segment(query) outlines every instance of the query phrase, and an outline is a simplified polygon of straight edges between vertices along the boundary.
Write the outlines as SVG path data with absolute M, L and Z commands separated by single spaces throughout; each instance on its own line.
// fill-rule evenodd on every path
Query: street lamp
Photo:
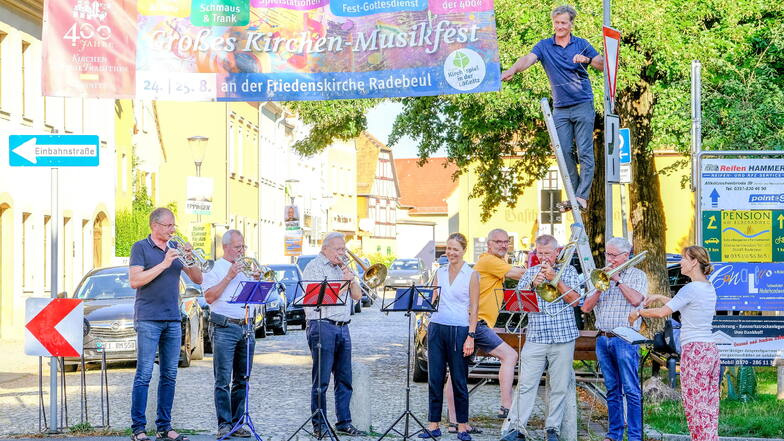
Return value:
M 206 150 L 208 142 L 209 137 L 199 136 L 193 136 L 188 138 L 187 137 L 188 142 L 195 165 L 196 169 L 196 176 L 199 177 L 201 170 L 201 166 L 204 160 L 206 154 Z
M 286 192 L 288 195 L 290 199 L 290 205 L 294 205 L 295 193 L 296 189 L 295 187 L 301 182 L 297 179 L 295 179 L 291 178 L 293 179 L 288 179 L 285 181 L 286 187 Z

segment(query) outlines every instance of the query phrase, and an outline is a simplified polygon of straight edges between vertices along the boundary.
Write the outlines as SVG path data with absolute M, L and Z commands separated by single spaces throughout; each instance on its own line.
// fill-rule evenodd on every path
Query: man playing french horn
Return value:
M 548 415 L 545 424 L 547 441 L 558 441 L 558 432 L 564 416 L 567 400 L 576 398 L 568 396 L 569 386 L 574 380 L 573 361 L 575 342 L 579 335 L 573 309 L 560 307 L 558 312 L 553 314 L 540 313 L 529 313 L 525 342 L 520 355 L 521 361 L 521 369 L 519 375 L 518 411 L 509 413 L 510 420 L 515 421 L 522 434 L 532 412 L 542 373 L 547 365 L 550 384 Z M 540 311 L 544 311 L 547 304 L 563 294 L 563 298 L 556 301 L 564 304 L 573 302 L 579 298 L 580 281 L 576 271 L 569 263 L 570 257 L 573 253 L 565 249 L 560 260 L 557 241 L 552 235 L 542 235 L 537 238 L 535 252 L 541 263 L 528 269 L 518 282 L 518 289 L 523 290 L 535 289 Z M 544 289 L 546 284 L 555 285 L 556 290 Z M 549 291 L 547 300 L 540 296 Z
M 582 307 L 582 311 L 587 313 L 595 309 L 596 327 L 599 333 L 596 343 L 596 355 L 602 371 L 607 391 L 608 417 L 608 431 L 604 440 L 619 441 L 624 438 L 624 426 L 628 427 L 628 441 L 642 441 L 642 403 L 640 385 L 638 374 L 639 366 L 639 356 L 638 347 L 627 342 L 611 333 L 614 328 L 628 326 L 628 316 L 632 311 L 640 309 L 648 290 L 648 282 L 645 272 L 630 266 L 634 263 L 629 261 L 631 246 L 625 238 L 614 237 L 607 241 L 605 254 L 607 263 L 606 271 L 612 273 L 607 289 L 603 291 L 598 290 L 587 297 Z M 640 330 L 640 318 L 632 325 L 635 330 Z M 624 397 L 626 402 L 626 413 L 623 408 Z
M 248 347 L 245 338 L 246 319 L 253 320 L 253 314 L 246 318 L 245 305 L 229 302 L 243 281 L 260 280 L 260 268 L 256 265 L 247 265 L 245 261 L 253 262 L 252 258 L 243 258 L 246 248 L 243 235 L 237 230 L 232 229 L 223 234 L 222 241 L 223 257 L 215 262 L 212 271 L 204 275 L 202 286 L 206 302 L 210 305 L 209 332 L 213 346 L 214 400 L 218 423 L 217 439 L 227 435 L 243 414 L 246 395 L 245 385 L 250 372 L 246 372 L 246 360 Z M 233 437 L 250 437 L 251 433 L 243 427 L 232 433 Z M 255 340 L 251 334 L 250 349 L 251 355 L 255 347 Z

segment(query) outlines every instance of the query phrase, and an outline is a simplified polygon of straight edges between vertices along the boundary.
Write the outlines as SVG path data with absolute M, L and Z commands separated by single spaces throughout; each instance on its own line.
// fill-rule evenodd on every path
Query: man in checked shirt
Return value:
M 552 308 L 562 310 L 553 316 L 543 313 L 529 313 L 525 343 L 520 354 L 521 366 L 519 377 L 519 395 L 517 412 L 509 412 L 509 420 L 516 421 L 522 433 L 532 412 L 542 374 L 547 364 L 550 387 L 548 414 L 545 424 L 547 441 L 558 441 L 558 432 L 564 416 L 567 400 L 576 397 L 567 397 L 570 383 L 574 381 L 573 361 L 575 342 L 579 335 L 573 309 L 569 308 Z M 554 268 L 558 255 L 558 242 L 552 235 L 543 235 L 536 238 L 535 251 L 541 263 L 528 269 L 518 282 L 518 290 L 532 290 L 541 283 L 550 283 L 555 277 L 560 268 Z M 561 305 L 578 300 L 580 282 L 576 270 L 570 265 L 566 264 L 556 289 L 561 294 L 567 293 L 562 300 L 557 300 Z M 537 296 L 540 311 L 544 311 L 545 301 Z
M 315 308 L 306 308 L 307 328 L 307 340 L 313 358 L 311 401 L 311 412 L 322 409 L 326 418 L 326 393 L 329 385 L 330 375 L 334 375 L 335 405 L 337 420 L 336 429 L 339 434 L 351 436 L 365 436 L 365 432 L 359 430 L 351 424 L 350 404 L 352 392 L 351 347 L 351 338 L 349 330 L 351 301 L 341 292 L 341 298 L 345 300 L 345 305 L 321 307 L 321 317 Z M 343 260 L 347 254 L 344 234 L 332 232 L 325 236 L 320 253 L 303 270 L 303 279 L 308 281 L 337 280 L 349 281 L 349 296 L 357 302 L 361 299 L 361 291 L 358 282 Z M 328 432 L 325 423 L 318 415 L 313 421 L 315 436 L 320 439 Z M 322 344 L 320 354 L 318 348 L 318 343 Z M 320 385 L 318 383 L 320 369 Z
M 631 311 L 639 309 L 647 295 L 648 283 L 645 272 L 630 266 L 612 277 L 609 289 L 604 292 L 599 291 L 585 299 L 582 310 L 587 313 L 595 308 L 596 324 L 599 334 L 596 344 L 596 353 L 607 389 L 608 417 L 608 431 L 603 441 L 622 441 L 626 424 L 628 441 L 642 441 L 642 409 L 641 394 L 638 374 L 639 360 L 638 346 L 630 344 L 613 334 L 612 330 L 620 326 L 628 326 L 628 317 Z M 630 258 L 631 245 L 625 238 L 614 237 L 607 241 L 605 254 L 609 269 L 618 267 Z M 626 397 L 626 423 L 624 420 L 623 397 Z M 633 329 L 639 330 L 641 318 L 634 323 Z

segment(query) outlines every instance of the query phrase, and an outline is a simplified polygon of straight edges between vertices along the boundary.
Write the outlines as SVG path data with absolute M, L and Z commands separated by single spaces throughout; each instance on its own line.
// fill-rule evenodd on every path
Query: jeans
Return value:
M 467 337 L 468 326 L 451 326 L 430 322 L 428 326 L 427 338 L 429 399 L 429 405 L 428 422 L 440 422 L 443 405 L 443 393 L 447 367 L 449 368 L 454 396 L 456 421 L 460 423 L 468 423 L 469 398 L 467 385 L 468 367 L 466 359 L 463 355 L 463 345 Z
M 351 339 L 348 326 L 338 326 L 324 320 L 309 320 L 307 328 L 307 339 L 313 362 L 312 372 L 311 413 L 321 408 L 325 419 L 327 414 L 326 396 L 331 374 L 334 375 L 335 406 L 337 417 L 336 428 L 340 429 L 349 426 L 351 422 L 350 405 L 352 393 L 351 346 Z M 317 427 L 324 423 L 321 416 L 316 416 L 312 422 Z M 321 347 L 319 356 L 319 343 Z
M 625 423 L 627 427 L 629 441 L 642 441 L 642 410 L 641 393 L 638 374 L 639 366 L 639 355 L 637 346 L 629 344 L 620 338 L 614 337 L 598 336 L 596 344 L 596 353 L 604 379 L 607 391 L 608 423 L 608 431 L 606 437 L 618 441 L 623 440 Z M 623 401 L 625 396 L 626 402 L 626 422 L 624 422 L 624 416 Z
M 182 330 L 180 321 L 153 321 L 141 320 L 135 322 L 135 329 L 137 333 L 137 362 L 132 391 L 131 417 L 133 433 L 145 432 L 146 428 L 146 418 L 145 414 L 149 386 L 157 351 L 159 355 L 160 377 L 158 388 L 158 396 L 156 426 L 158 432 L 168 432 L 171 428 L 171 409 L 174 397 L 177 368 L 179 360 L 182 337 Z
M 533 410 L 542 374 L 546 365 L 550 384 L 548 413 L 544 428 L 560 430 L 567 404 L 566 400 L 575 400 L 574 395 L 569 396 L 570 384 L 575 382 L 573 363 L 575 342 L 545 344 L 526 341 L 520 354 L 521 362 L 521 368 L 519 382 L 518 412 L 510 412 L 509 417 L 512 421 L 518 420 L 519 426 L 525 427 Z
M 244 337 L 243 327 L 237 324 L 229 323 L 224 326 L 210 323 L 213 352 L 213 366 L 215 382 L 214 389 L 214 399 L 218 422 L 218 427 L 233 425 L 238 421 L 244 412 L 247 379 L 250 374 L 247 362 L 247 341 Z M 251 334 L 250 339 L 250 352 L 252 355 L 255 347 L 255 338 Z
M 572 186 L 576 196 L 588 200 L 594 172 L 594 159 L 593 136 L 595 113 L 593 102 L 589 101 L 565 107 L 555 107 L 553 113 L 554 121 Z M 579 157 L 580 171 L 578 176 L 576 164 Z M 575 145 L 577 154 L 574 153 L 573 145 Z

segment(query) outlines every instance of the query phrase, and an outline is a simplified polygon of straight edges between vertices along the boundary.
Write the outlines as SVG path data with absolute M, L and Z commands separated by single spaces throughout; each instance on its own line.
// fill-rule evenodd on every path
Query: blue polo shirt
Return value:
M 179 259 L 172 261 L 172 265 L 147 284 L 137 289 L 134 307 L 134 320 L 180 321 L 179 300 L 179 289 L 180 277 L 183 266 Z M 159 247 L 153 242 L 150 236 L 137 242 L 132 245 L 129 266 L 140 266 L 147 270 L 161 263 L 167 251 Z
M 555 107 L 564 107 L 594 100 L 587 69 L 589 64 L 581 63 L 575 63 L 572 60 L 577 53 L 592 58 L 599 54 L 587 40 L 571 35 L 570 40 L 565 48 L 557 44 L 554 37 L 540 40 L 533 48 L 531 52 L 536 55 L 543 67 L 549 79 Z

